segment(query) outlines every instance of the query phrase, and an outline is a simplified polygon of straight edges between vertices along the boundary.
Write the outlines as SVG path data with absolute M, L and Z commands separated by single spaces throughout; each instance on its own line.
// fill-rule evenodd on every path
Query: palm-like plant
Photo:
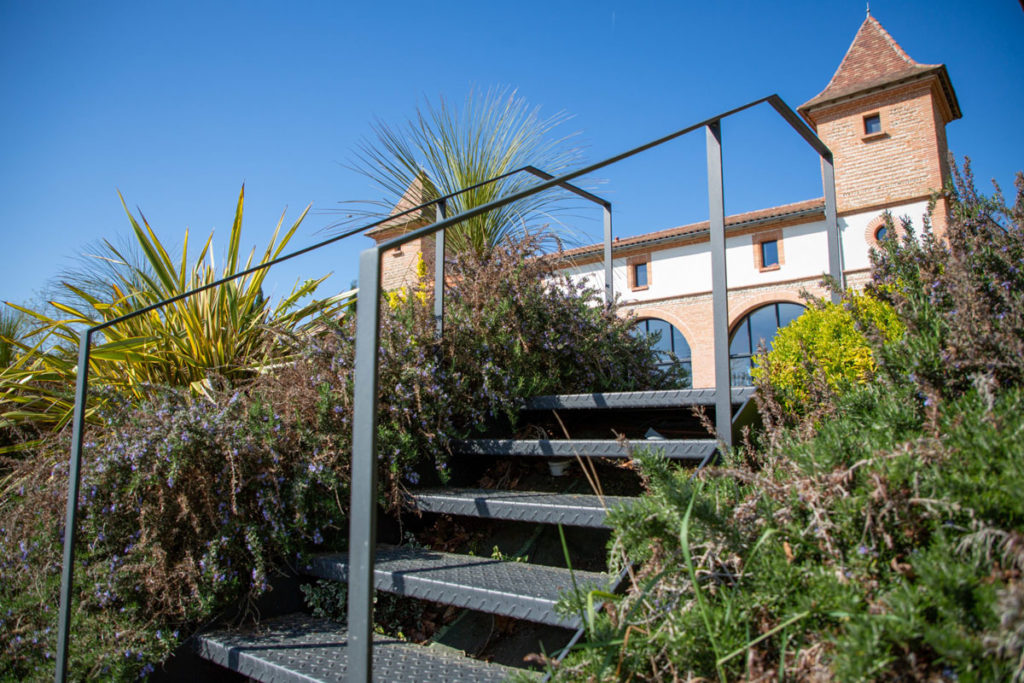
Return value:
M 17 357 L 16 343 L 21 337 L 25 327 L 23 314 L 13 309 L 0 309 L 0 369 L 10 366 Z
M 198 392 L 206 391 L 213 376 L 236 382 L 281 360 L 290 347 L 284 338 L 315 323 L 317 314 L 338 310 L 352 301 L 351 292 L 303 303 L 327 277 L 298 283 L 288 295 L 272 306 L 261 291 L 268 269 L 262 269 L 103 329 L 90 354 L 90 376 L 95 383 L 121 395 L 141 397 L 154 385 L 187 386 Z M 26 420 L 60 427 L 68 421 L 73 403 L 73 382 L 76 371 L 79 331 L 86 326 L 96 326 L 279 257 L 308 211 L 308 207 L 279 239 L 283 216 L 259 261 L 254 263 L 255 249 L 243 261 L 240 246 L 245 187 L 239 195 L 223 269 L 217 272 L 211 249 L 212 235 L 205 241 L 195 262 L 189 267 L 187 230 L 179 261 L 172 258 L 142 215 L 137 220 L 125 206 L 140 256 L 135 257 L 105 241 L 100 256 L 106 281 L 87 276 L 67 279 L 61 284 L 63 296 L 51 303 L 59 316 L 14 306 L 36 324 L 21 340 L 8 339 L 20 353 L 16 361 L 0 372 L 0 405 L 3 417 L 12 421 Z M 90 416 L 98 405 L 92 403 Z
M 427 100 L 414 117 L 397 128 L 378 121 L 372 127 L 374 138 L 359 145 L 352 168 L 371 179 L 389 195 L 381 202 L 371 202 L 375 210 L 356 212 L 359 217 L 385 216 L 415 182 L 422 182 L 428 201 L 531 164 L 556 175 L 581 159 L 580 150 L 570 144 L 572 135 L 557 137 L 555 129 L 569 118 L 563 113 L 542 119 L 538 108 L 532 108 L 516 92 L 503 89 L 480 95 L 471 93 L 461 111 L 452 108 L 443 98 L 436 107 Z M 447 233 L 448 246 L 456 251 L 470 251 L 482 256 L 511 236 L 520 236 L 552 222 L 566 196 L 553 189 L 468 220 Z M 539 182 L 523 172 L 462 194 L 448 202 L 449 215 L 513 194 Z

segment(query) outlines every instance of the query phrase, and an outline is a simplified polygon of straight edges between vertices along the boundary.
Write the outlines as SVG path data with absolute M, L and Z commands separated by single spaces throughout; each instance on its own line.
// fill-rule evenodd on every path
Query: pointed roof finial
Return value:
M 866 2 L 866 12 L 867 16 L 870 16 L 870 3 L 868 2 Z

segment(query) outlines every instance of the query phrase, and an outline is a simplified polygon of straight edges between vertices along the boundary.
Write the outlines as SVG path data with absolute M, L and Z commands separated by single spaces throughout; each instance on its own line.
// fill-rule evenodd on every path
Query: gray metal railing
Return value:
M 68 495 L 65 526 L 60 601 L 58 623 L 55 680 L 60 683 L 67 680 L 69 640 L 71 617 L 71 595 L 74 583 L 74 544 L 77 529 L 78 495 L 81 477 L 81 464 L 86 405 L 88 397 L 89 361 L 93 336 L 106 328 L 162 308 L 170 304 L 282 263 L 422 210 L 437 204 L 439 217 L 443 218 L 447 201 L 472 190 L 520 173 L 525 173 L 542 178 L 553 178 L 550 174 L 531 166 L 524 166 L 404 210 L 381 219 L 247 269 L 83 330 L 80 337 L 69 466 Z M 611 272 L 610 251 L 610 216 L 611 204 L 563 180 L 547 187 L 556 185 L 605 207 L 605 250 L 607 255 L 606 272 Z M 440 257 L 438 261 L 440 273 L 435 282 L 435 313 L 438 318 L 439 331 L 443 317 L 444 285 L 443 275 L 444 241 L 443 232 L 437 240 Z M 611 302 L 612 290 L 606 286 L 606 301 Z M 373 297 L 379 301 L 379 288 Z
M 707 119 L 617 155 L 557 177 L 541 175 L 542 183 L 450 217 L 440 214 L 432 224 L 382 242 L 360 254 L 359 291 L 364 303 L 357 308 L 355 386 L 349 551 L 348 649 L 347 680 L 369 683 L 372 679 L 373 582 L 376 535 L 378 361 L 381 255 L 412 240 L 428 237 L 476 216 L 557 186 L 565 187 L 571 181 L 703 128 L 706 132 L 710 240 L 712 260 L 713 333 L 715 347 L 716 427 L 719 437 L 731 446 L 731 393 L 728 350 L 728 311 L 725 225 L 721 138 L 721 120 L 762 104 L 769 104 L 820 155 L 824 192 L 829 274 L 843 286 L 842 258 L 836 212 L 833 156 L 830 150 L 779 96 L 773 94 Z M 606 288 L 611 282 L 610 205 L 606 213 Z M 442 257 L 438 259 L 436 282 L 443 282 L 443 240 L 439 240 Z

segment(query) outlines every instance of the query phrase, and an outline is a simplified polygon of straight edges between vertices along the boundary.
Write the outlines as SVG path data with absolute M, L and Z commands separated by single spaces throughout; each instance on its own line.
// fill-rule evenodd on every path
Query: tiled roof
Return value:
M 936 74 L 942 83 L 954 119 L 960 117 L 959 107 L 943 65 L 920 64 L 913 60 L 896 42 L 874 17 L 868 14 L 832 78 L 824 90 L 798 108 L 802 113 L 811 108 L 858 93 L 929 74 Z
M 823 197 L 729 216 L 724 220 L 727 230 L 823 213 L 824 207 Z M 613 252 L 635 247 L 645 246 L 690 237 L 709 230 L 709 220 L 636 236 L 616 240 L 613 244 Z M 601 253 L 604 245 L 600 243 L 554 253 L 549 256 L 560 260 L 563 258 L 570 259 L 588 256 Z

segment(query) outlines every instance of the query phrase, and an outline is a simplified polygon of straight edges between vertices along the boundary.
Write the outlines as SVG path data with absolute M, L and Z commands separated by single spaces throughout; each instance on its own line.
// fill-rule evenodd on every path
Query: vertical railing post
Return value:
M 842 289 L 846 289 L 846 284 L 843 269 L 842 251 L 837 216 L 834 164 L 831 154 L 821 156 L 821 162 L 824 198 L 825 204 L 824 208 L 828 251 L 829 273 Z M 840 292 L 832 292 L 832 302 L 838 304 L 841 298 Z
M 60 599 L 55 680 L 59 683 L 66 681 L 68 670 L 68 654 L 72 601 L 74 565 L 74 548 L 77 524 L 77 507 L 83 444 L 84 418 L 88 388 L 89 358 L 92 329 L 86 329 L 81 332 L 77 373 L 72 438 L 69 463 L 67 508 L 64 532 L 64 549 Z
M 369 683 L 372 679 L 372 656 L 374 572 L 374 555 L 376 542 L 378 357 L 379 335 L 380 251 L 375 247 L 363 251 L 360 256 L 357 313 L 351 480 L 350 532 L 349 537 L 348 656 L 347 681 Z
M 445 273 L 446 231 L 443 227 L 435 233 L 434 295 L 434 313 L 437 337 L 441 338 L 443 334 L 444 322 L 443 324 L 444 307 Z M 446 199 L 440 199 L 437 204 L 435 221 L 443 220 L 446 216 Z
M 603 205 L 604 233 L 604 243 L 605 303 L 606 307 L 610 306 L 614 300 L 613 266 L 612 249 L 612 213 L 610 204 Z
M 729 345 L 728 334 L 729 330 L 724 201 L 720 119 L 706 125 L 707 165 L 712 282 L 715 384 L 716 428 L 719 438 L 728 446 L 732 446 L 731 405 L 731 372 L 728 349 Z

